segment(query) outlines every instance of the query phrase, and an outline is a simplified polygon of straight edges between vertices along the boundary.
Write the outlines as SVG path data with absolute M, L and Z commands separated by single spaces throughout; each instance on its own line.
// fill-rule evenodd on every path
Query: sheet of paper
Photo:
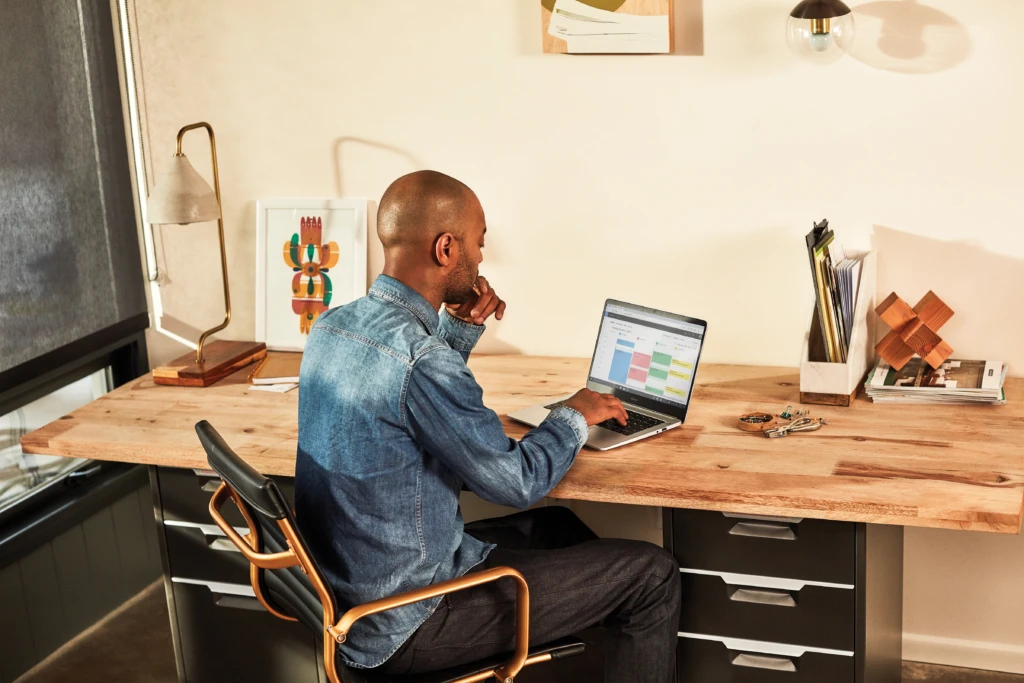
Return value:
M 248 388 L 251 390 L 272 392 L 277 393 L 285 393 L 299 386 L 297 383 L 281 383 L 283 384 L 252 385 Z

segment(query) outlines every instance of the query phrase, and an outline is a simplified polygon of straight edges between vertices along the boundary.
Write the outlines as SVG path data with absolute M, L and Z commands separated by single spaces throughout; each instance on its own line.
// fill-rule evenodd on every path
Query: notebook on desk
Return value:
M 274 353 L 266 356 L 249 375 L 248 380 L 251 385 L 291 384 L 298 383 L 301 364 L 303 353 Z
M 586 387 L 594 391 L 613 394 L 621 400 L 630 418 L 624 427 L 613 419 L 590 427 L 586 446 L 599 450 L 606 450 L 630 443 L 679 426 L 685 421 L 707 325 L 706 321 L 609 299 L 605 304 Z M 509 418 L 536 427 L 569 396 L 511 413 Z

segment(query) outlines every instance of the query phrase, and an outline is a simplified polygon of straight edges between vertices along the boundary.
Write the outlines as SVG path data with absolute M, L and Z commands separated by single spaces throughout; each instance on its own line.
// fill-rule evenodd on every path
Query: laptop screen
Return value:
M 610 300 L 605 306 L 591 367 L 589 380 L 619 390 L 624 390 L 657 411 L 659 404 L 664 412 L 677 413 L 679 408 L 685 409 L 689 401 L 706 327 L 703 321 Z

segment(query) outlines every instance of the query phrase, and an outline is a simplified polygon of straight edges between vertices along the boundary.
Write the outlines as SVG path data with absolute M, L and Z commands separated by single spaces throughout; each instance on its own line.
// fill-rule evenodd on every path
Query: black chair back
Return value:
M 330 604 L 331 620 L 336 612 L 336 603 L 330 589 L 299 531 L 289 504 L 274 481 L 258 472 L 236 454 L 213 427 L 205 420 L 196 424 L 196 431 L 207 455 L 209 465 L 221 478 L 227 490 L 215 492 L 211 507 L 211 513 L 220 526 L 223 521 L 218 509 L 228 495 L 232 498 L 249 525 L 250 535 L 244 539 L 222 528 L 236 545 L 248 543 L 253 551 L 265 557 L 293 553 L 295 562 L 277 568 L 260 567 L 251 557 L 251 583 L 258 599 L 274 616 L 299 621 L 323 638 L 325 633 L 324 608 L 319 594 L 310 577 L 315 574 Z M 337 678 L 343 683 L 362 683 L 363 679 L 329 656 L 327 660 L 335 664 Z M 335 648 L 328 635 L 323 647 Z

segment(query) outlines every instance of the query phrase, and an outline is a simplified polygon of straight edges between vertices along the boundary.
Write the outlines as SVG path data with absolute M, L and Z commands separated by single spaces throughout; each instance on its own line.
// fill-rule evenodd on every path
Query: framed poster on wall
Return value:
M 256 296 L 256 341 L 264 341 L 271 350 L 302 351 L 309 332 L 319 315 L 330 308 L 348 303 L 366 294 L 368 200 L 364 198 L 336 199 L 301 198 L 271 198 L 257 201 Z

